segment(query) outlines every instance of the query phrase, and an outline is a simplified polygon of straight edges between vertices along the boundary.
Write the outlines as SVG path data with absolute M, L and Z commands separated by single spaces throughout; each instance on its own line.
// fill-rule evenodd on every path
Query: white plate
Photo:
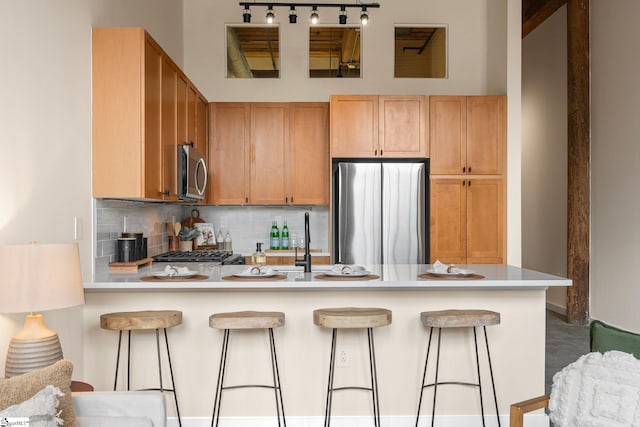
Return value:
M 232 274 L 232 276 L 240 278 L 268 278 L 276 276 L 279 273 L 275 272 L 269 272 L 267 273 L 254 274 L 250 273 L 238 273 Z
M 370 272 L 363 270 L 358 269 L 350 273 L 346 273 L 334 271 L 327 271 L 322 274 L 324 274 L 329 276 L 338 277 L 362 277 L 366 276 L 370 274 Z
M 458 269 L 454 272 L 439 272 L 432 270 L 434 269 L 430 269 L 425 272 L 427 273 L 435 276 L 446 277 L 466 277 L 475 274 L 475 271 L 472 270 Z
M 172 274 L 162 271 L 160 272 L 156 272 L 152 273 L 153 276 L 159 278 L 189 278 L 198 275 L 198 271 L 192 271 L 188 270 L 190 271 L 180 273 L 176 273 Z

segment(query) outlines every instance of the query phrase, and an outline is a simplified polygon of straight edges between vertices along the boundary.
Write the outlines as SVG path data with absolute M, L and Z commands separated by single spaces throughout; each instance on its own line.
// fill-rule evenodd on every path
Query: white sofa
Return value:
M 72 396 L 78 427 L 105 427 L 109 426 L 128 427 L 166 427 L 166 408 L 164 395 L 158 391 L 92 391 L 90 392 L 73 392 Z

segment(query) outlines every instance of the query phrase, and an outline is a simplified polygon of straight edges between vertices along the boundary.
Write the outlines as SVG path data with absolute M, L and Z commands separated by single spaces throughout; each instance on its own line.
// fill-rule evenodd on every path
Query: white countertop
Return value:
M 85 290 L 89 292 L 116 291 L 196 291 L 209 290 L 213 291 L 236 290 L 281 290 L 293 291 L 316 290 L 406 290 L 483 289 L 516 290 L 544 289 L 555 286 L 571 286 L 571 279 L 507 265 L 489 264 L 459 265 L 460 268 L 469 269 L 485 277 L 481 279 L 422 279 L 417 276 L 426 272 L 433 266 L 412 264 L 392 265 L 365 265 L 366 270 L 380 277 L 372 280 L 322 280 L 315 277 L 331 267 L 324 265 L 313 266 L 313 273 L 303 273 L 302 267 L 270 266 L 275 270 L 282 270 L 287 277 L 281 280 L 229 281 L 222 277 L 242 272 L 249 267 L 244 265 L 219 266 L 208 263 L 165 263 L 157 262 L 133 272 L 111 271 L 96 274 L 92 283 L 84 283 Z M 164 270 L 167 265 L 185 267 L 207 277 L 207 279 L 195 281 L 142 281 L 141 278 Z

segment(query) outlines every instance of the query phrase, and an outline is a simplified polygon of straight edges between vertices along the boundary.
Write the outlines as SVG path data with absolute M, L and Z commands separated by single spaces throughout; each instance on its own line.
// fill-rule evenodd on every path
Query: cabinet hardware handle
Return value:
M 464 180 L 463 179 L 462 184 L 463 187 L 466 186 L 466 180 Z
M 195 144 L 193 143 L 195 142 L 191 141 L 187 144 L 189 145 L 193 148 Z
M 471 186 L 471 182 L 469 179 L 468 184 L 469 188 Z
M 380 156 L 383 156 L 383 151 L 381 148 L 380 152 Z
M 291 198 L 291 203 L 294 203 L 294 199 L 292 195 Z
M 165 196 L 169 196 L 170 195 L 170 191 L 169 190 L 165 190 L 161 192 L 161 195 Z
M 288 197 L 285 197 L 285 203 L 288 203 Z
M 374 156 L 377 156 L 377 150 L 378 149 L 374 150 Z
M 468 167 L 468 172 L 471 173 L 471 167 Z
M 466 167 L 463 167 L 463 173 L 467 172 L 466 171 Z
M 245 203 L 248 203 L 248 197 L 245 197 Z

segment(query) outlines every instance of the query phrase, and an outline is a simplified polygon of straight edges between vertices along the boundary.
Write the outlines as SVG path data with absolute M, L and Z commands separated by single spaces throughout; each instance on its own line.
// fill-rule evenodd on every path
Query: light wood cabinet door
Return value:
M 329 205 L 329 140 L 328 103 L 293 103 L 289 105 L 290 118 L 289 122 L 290 128 L 289 135 L 290 157 L 290 195 L 287 202 L 291 204 L 304 205 Z
M 430 170 L 432 175 L 444 175 L 449 174 L 454 175 L 466 173 L 466 159 L 467 119 L 466 96 L 430 96 Z
M 467 263 L 503 263 L 505 255 L 505 227 L 504 212 L 505 208 L 504 191 L 504 180 L 500 178 L 479 178 L 477 179 L 469 179 L 466 186 L 467 196 Z
M 162 133 L 162 97 L 162 66 L 163 62 L 162 53 L 148 37 L 145 41 L 144 56 L 144 85 L 145 89 L 144 110 L 144 154 L 144 198 L 161 199 L 165 193 L 162 183 L 163 174 L 162 165 L 162 158 L 163 150 L 161 137 Z
M 429 111 L 428 96 L 379 96 L 379 138 L 379 149 L 377 155 L 383 157 L 413 157 L 417 158 L 428 157 L 429 151 L 429 124 Z
M 177 80 L 177 145 L 189 144 L 188 121 L 188 97 L 187 95 L 189 83 L 185 76 L 179 74 Z
M 161 130 L 162 148 L 161 161 L 162 181 L 162 199 L 167 200 L 174 201 L 178 199 L 177 167 L 177 106 L 178 102 L 177 93 L 178 71 L 173 64 L 168 58 L 164 57 L 162 63 L 162 83 Z
M 431 262 L 438 260 L 444 263 L 466 263 L 467 233 L 466 220 L 467 216 L 465 179 L 459 178 L 448 178 L 432 177 L 430 185 L 431 215 L 430 238 L 431 242 L 430 253 Z
M 224 205 L 240 205 L 249 203 L 250 161 L 250 145 L 249 141 L 250 119 L 250 103 L 211 103 L 209 109 L 210 140 L 209 161 L 209 186 L 208 199 L 210 203 Z
M 473 96 L 467 98 L 467 156 L 466 165 L 468 174 L 496 175 L 504 173 L 504 149 L 506 145 L 506 96 Z
M 330 109 L 331 131 L 331 157 L 345 158 L 350 157 L 375 157 L 378 153 L 378 96 L 354 95 L 339 95 L 331 97 Z
M 431 178 L 431 262 L 438 260 L 445 263 L 503 263 L 505 255 L 504 182 L 503 178 L 454 178 L 437 176 Z
M 195 139 L 194 141 L 196 149 L 206 158 L 208 151 L 208 102 L 205 98 L 198 94 L 196 101 Z
M 251 153 L 251 187 L 249 199 L 252 204 L 286 204 L 289 193 L 289 109 L 287 103 L 252 103 L 251 108 L 250 129 Z

